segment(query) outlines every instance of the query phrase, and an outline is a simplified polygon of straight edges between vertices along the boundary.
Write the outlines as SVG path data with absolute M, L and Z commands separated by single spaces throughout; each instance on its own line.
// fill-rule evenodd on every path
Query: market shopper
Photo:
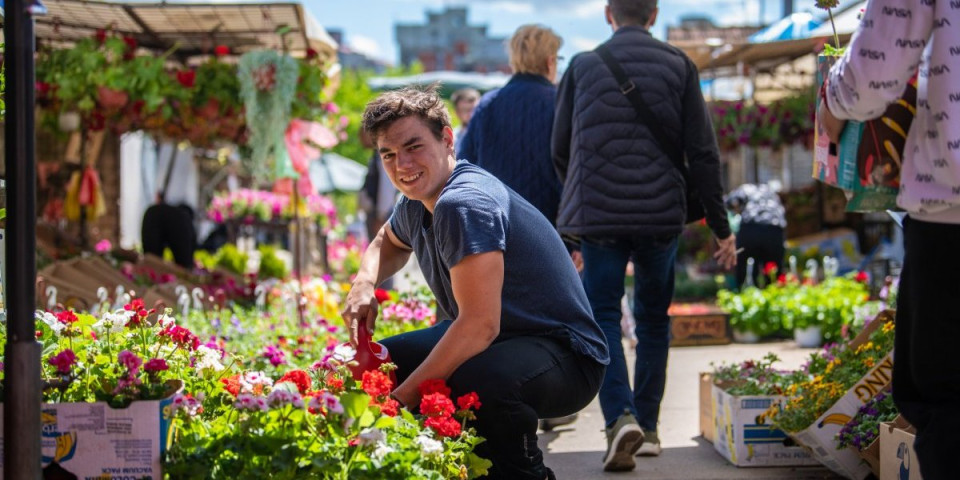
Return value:
M 469 126 L 478 103 L 481 97 L 480 92 L 476 89 L 467 87 L 459 89 L 453 92 L 450 98 L 456 116 L 460 123 L 460 127 L 454 132 L 456 150 L 459 151 L 464 137 L 469 130 Z
M 413 252 L 437 301 L 439 323 L 429 328 L 381 340 L 396 363 L 399 384 L 392 395 L 405 406 L 413 409 L 420 403 L 419 384 L 430 379 L 446 379 L 455 395 L 476 391 L 482 404 L 474 424 L 486 441 L 477 447 L 477 454 L 493 460 L 491 478 L 540 480 L 554 477 L 544 465 L 536 434 L 538 418 L 564 416 L 587 406 L 598 390 L 609 355 L 602 333 L 594 320 L 583 288 L 561 240 L 551 225 L 535 208 L 483 169 L 454 157 L 453 134 L 445 106 L 434 90 L 407 89 L 383 94 L 366 106 L 362 127 L 373 135 L 389 178 L 403 195 L 389 220 L 364 253 L 359 271 L 346 300 L 343 313 L 355 342 L 358 325 L 364 323 L 373 329 L 378 308 L 374 287 L 398 271 Z
M 510 64 L 514 74 L 505 86 L 484 94 L 473 115 L 470 128 L 456 152 L 457 158 L 467 160 L 487 170 L 537 208 L 551 222 L 555 221 L 560 198 L 561 185 L 553 168 L 550 150 L 550 139 L 556 99 L 557 54 L 563 40 L 549 28 L 541 25 L 523 25 L 516 30 L 509 43 Z
M 718 148 L 702 95 L 696 67 L 681 51 L 653 38 L 649 31 L 657 16 L 657 0 L 609 0 L 604 13 L 614 33 L 604 46 L 632 83 L 615 81 L 613 71 L 596 50 L 575 55 L 560 83 L 552 139 L 554 165 L 564 184 L 557 223 L 561 233 L 581 236 L 584 286 L 596 319 L 605 333 L 611 356 L 599 397 L 607 429 L 608 447 L 603 463 L 605 471 L 634 470 L 634 454 L 659 455 L 658 418 L 666 380 L 670 320 L 667 311 L 673 295 L 677 242 L 689 207 L 685 201 L 685 178 L 675 164 L 687 159 L 690 187 L 696 187 L 708 222 L 718 241 L 717 260 L 727 269 L 735 264 L 735 237 L 731 234 L 723 204 Z M 626 264 L 631 258 L 635 266 L 634 309 L 637 338 L 634 386 L 631 390 L 621 339 L 620 321 Z M 644 121 L 627 94 L 638 91 L 657 119 Z M 671 158 L 670 151 L 684 152 Z
M 898 205 L 909 213 L 903 225 L 905 254 L 898 296 L 893 384 L 894 400 L 902 415 L 917 428 L 915 446 L 922 475 L 927 480 L 956 478 L 954 439 L 960 426 L 960 359 L 954 354 L 960 333 L 960 315 L 954 302 L 960 295 L 960 248 L 960 46 L 960 6 L 955 2 L 920 2 L 905 0 L 874 0 L 869 2 L 847 52 L 829 72 L 819 113 L 828 134 L 835 144 L 843 128 L 843 119 L 866 120 L 882 115 L 887 105 L 896 101 L 919 66 L 916 116 L 907 135 L 902 160 Z
M 776 190 L 770 184 L 753 184 L 748 183 L 740 186 L 729 193 L 725 200 L 726 207 L 740 216 L 740 227 L 736 237 L 738 250 L 736 273 L 737 287 L 743 287 L 747 274 L 747 259 L 752 258 L 765 269 L 767 265 L 775 265 L 775 274 L 783 271 L 783 261 L 785 254 L 785 233 L 786 223 L 785 210 Z M 753 285 L 758 285 L 757 280 L 762 273 L 758 269 L 751 272 Z

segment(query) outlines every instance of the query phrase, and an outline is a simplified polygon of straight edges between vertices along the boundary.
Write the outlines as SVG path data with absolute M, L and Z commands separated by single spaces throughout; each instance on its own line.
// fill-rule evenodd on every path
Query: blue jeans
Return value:
M 607 428 L 611 427 L 625 410 L 631 412 L 645 431 L 657 430 L 660 406 L 665 386 L 667 361 L 670 337 L 670 319 L 667 313 L 674 291 L 674 277 L 678 235 L 656 236 L 636 236 L 583 237 L 581 248 L 584 263 L 583 283 L 596 320 L 606 337 L 611 359 L 599 392 L 599 399 Z M 621 299 L 624 294 L 624 279 L 627 262 L 632 258 L 634 265 L 634 309 L 637 339 L 634 387 L 631 391 L 621 333 Z

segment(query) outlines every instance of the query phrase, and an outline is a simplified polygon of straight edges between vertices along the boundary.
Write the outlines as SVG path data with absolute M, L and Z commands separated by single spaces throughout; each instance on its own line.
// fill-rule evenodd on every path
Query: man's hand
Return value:
M 584 264 L 582 254 L 579 250 L 575 250 L 570 253 L 572 261 L 578 273 L 582 272 Z
M 817 117 L 825 132 L 832 143 L 838 144 L 846 122 L 837 118 L 830 111 L 824 98 L 820 103 Z
M 732 234 L 724 239 L 717 239 L 718 249 L 714 254 L 714 259 L 727 270 L 735 266 L 737 262 L 736 243 L 736 236 Z
M 376 319 L 378 314 L 379 304 L 375 295 L 375 287 L 371 284 L 367 282 L 359 282 L 353 284 L 345 300 L 344 308 L 341 314 L 349 331 L 351 345 L 357 346 L 358 342 L 358 327 L 361 322 L 365 322 L 369 332 L 373 333 Z

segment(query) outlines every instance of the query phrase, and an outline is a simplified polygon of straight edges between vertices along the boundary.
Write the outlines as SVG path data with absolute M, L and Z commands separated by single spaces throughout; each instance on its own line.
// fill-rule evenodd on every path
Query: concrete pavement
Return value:
M 813 350 L 798 348 L 790 341 L 758 344 L 734 344 L 721 346 L 673 347 L 670 351 L 667 386 L 661 412 L 659 431 L 663 452 L 659 457 L 636 457 L 637 467 L 633 472 L 619 473 L 606 473 L 602 471 L 602 458 L 606 448 L 603 418 L 596 398 L 581 414 L 576 422 L 547 433 L 541 432 L 539 444 L 544 453 L 546 464 L 555 471 L 558 479 L 571 480 L 640 478 L 645 479 L 832 479 L 840 478 L 822 467 L 739 468 L 729 464 L 700 434 L 699 421 L 699 372 L 711 371 L 710 362 L 729 362 L 760 358 L 770 351 L 776 353 L 782 359 L 781 368 L 798 368 Z M 633 364 L 632 349 L 626 349 L 631 370 Z

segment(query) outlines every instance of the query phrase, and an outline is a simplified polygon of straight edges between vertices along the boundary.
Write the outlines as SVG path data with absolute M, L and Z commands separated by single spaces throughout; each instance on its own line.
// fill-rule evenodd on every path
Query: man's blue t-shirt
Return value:
M 416 255 L 427 282 L 436 297 L 441 319 L 457 319 L 459 312 L 451 287 L 450 269 L 468 255 L 500 250 L 504 256 L 504 279 L 499 340 L 520 336 L 550 336 L 569 342 L 573 350 L 605 364 L 609 363 L 609 354 L 602 332 L 595 321 L 580 279 L 558 234 L 550 222 L 533 206 L 486 171 L 465 161 L 459 161 L 441 192 L 432 216 L 421 202 L 402 197 L 395 208 L 389 224 L 398 239 L 411 247 Z

